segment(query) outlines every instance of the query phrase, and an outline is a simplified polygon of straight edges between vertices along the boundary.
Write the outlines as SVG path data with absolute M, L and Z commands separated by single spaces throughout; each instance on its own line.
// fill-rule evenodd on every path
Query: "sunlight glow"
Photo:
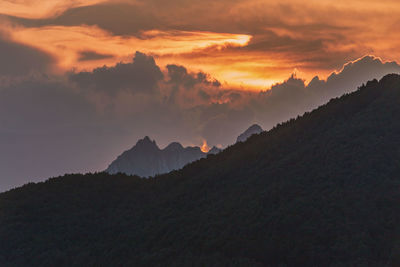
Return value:
M 230 1 L 216 1 L 210 6 L 195 2 L 187 4 L 191 1 L 174 1 L 166 4 L 161 8 L 154 8 L 156 4 L 163 5 L 162 1 L 153 0 L 0 0 L 0 34 L 11 41 L 30 46 L 53 56 L 55 63 L 52 70 L 59 73 L 72 70 L 80 71 L 84 70 L 88 71 L 105 65 L 112 66 L 120 62 L 131 62 L 133 55 L 138 51 L 153 56 L 162 69 L 168 64 L 181 65 L 193 72 L 203 71 L 220 81 L 224 88 L 244 90 L 265 90 L 277 82 L 287 79 L 295 67 L 300 76 L 308 82 L 317 74 L 322 79 L 351 59 L 358 58 L 366 54 L 375 54 L 387 59 L 398 60 L 400 55 L 397 48 L 400 43 L 399 34 L 393 34 L 393 29 L 399 28 L 400 3 L 394 0 L 356 0 L 352 1 L 284 0 L 278 3 L 264 0 Z M 84 13 L 76 13 L 71 9 L 96 5 L 117 6 L 123 2 L 122 8 L 128 7 L 127 14 L 113 13 L 96 13 L 96 7 L 88 18 Z M 143 11 L 143 27 L 139 24 L 137 28 L 128 31 L 129 25 L 121 25 L 122 31 L 115 30 L 120 23 L 131 22 L 128 14 Z M 287 6 L 301 6 L 301 9 L 289 16 Z M 25 18 L 20 20 L 6 16 L 15 16 Z M 370 22 L 367 26 L 364 21 L 367 16 Z
M 244 71 L 227 71 L 221 74 L 220 74 L 223 79 L 229 81 L 233 86 L 238 87 L 247 87 L 247 89 L 254 90 L 259 90 L 266 89 L 271 87 L 271 85 L 275 84 L 280 80 L 273 79 L 269 79 L 261 77 L 258 73 L 252 73 Z
M 201 151 L 204 153 L 208 153 L 210 149 L 210 147 L 208 145 L 206 140 L 204 138 L 203 143 L 201 147 Z
M 175 31 L 162 31 L 156 30 L 143 32 L 140 39 L 134 36 L 128 37 L 115 36 L 95 26 L 74 26 L 70 27 L 62 26 L 48 26 L 37 28 L 11 27 L 8 31 L 13 40 L 20 43 L 36 47 L 49 53 L 57 59 L 59 68 L 63 70 L 77 69 L 78 70 L 89 70 L 104 64 L 111 65 L 121 61 L 130 61 L 133 54 L 137 51 L 153 55 L 172 55 L 182 53 L 190 53 L 197 50 L 209 47 L 218 47 L 222 49 L 227 46 L 245 46 L 250 40 L 252 36 L 223 33 L 201 32 Z M 85 51 L 92 51 L 98 54 L 111 55 L 106 59 L 79 62 L 79 54 Z M 34 44 L 31 40 L 35 40 Z

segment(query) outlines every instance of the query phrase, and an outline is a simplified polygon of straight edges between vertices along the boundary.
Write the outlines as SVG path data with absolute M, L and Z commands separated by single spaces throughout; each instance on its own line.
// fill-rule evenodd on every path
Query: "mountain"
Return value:
M 240 135 L 238 137 L 236 142 L 244 142 L 251 136 L 255 134 L 259 134 L 264 131 L 263 130 L 260 125 L 255 124 L 251 126 L 248 129 Z
M 271 266 L 400 266 L 400 76 L 390 74 L 379 81 L 371 81 L 355 92 L 333 100 L 321 107 L 300 117 L 278 125 L 270 131 L 251 136 L 246 142 L 240 142 L 219 153 L 187 165 L 181 170 L 150 179 L 121 175 L 110 175 L 106 173 L 67 175 L 36 184 L 29 184 L 0 195 L 0 266 L 7 266 Z
M 106 170 L 106 172 L 111 174 L 124 173 L 128 175 L 137 175 L 143 177 L 151 177 L 156 175 L 168 173 L 174 170 L 178 170 L 182 168 L 186 165 L 202 158 L 220 153 L 223 150 L 215 146 L 206 153 L 202 152 L 199 147 L 188 147 L 184 148 L 179 142 L 173 142 L 164 149 L 160 149 L 157 145 L 155 141 L 153 141 L 147 136 L 137 142 L 135 146 L 124 152 L 113 161 Z
M 170 172 L 171 171 L 180 169 L 187 164 L 207 156 L 207 153 L 202 152 L 199 147 L 188 147 L 184 148 L 181 144 L 176 142 L 172 143 L 162 150 L 158 147 L 155 141 L 150 140 L 147 136 L 143 139 L 138 141 L 134 147 L 127 151 L 126 151 L 110 164 L 106 171 L 111 174 L 122 173 L 130 175 L 137 175 L 143 177 L 149 177 Z
M 212 155 L 214 155 L 219 153 L 223 150 L 215 146 L 213 146 L 210 150 L 209 152 L 208 150 L 208 155 L 214 154 Z

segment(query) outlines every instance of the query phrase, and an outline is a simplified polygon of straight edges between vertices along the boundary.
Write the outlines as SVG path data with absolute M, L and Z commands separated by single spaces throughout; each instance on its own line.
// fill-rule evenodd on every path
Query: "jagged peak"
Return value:
M 156 144 L 155 140 L 151 140 L 149 136 L 145 136 L 144 138 L 137 141 L 136 146 L 154 146 L 158 148 L 157 144 Z

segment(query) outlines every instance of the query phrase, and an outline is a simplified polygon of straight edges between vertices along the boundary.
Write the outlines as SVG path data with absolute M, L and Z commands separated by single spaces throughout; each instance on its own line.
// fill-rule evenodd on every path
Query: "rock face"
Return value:
M 145 138 L 138 141 L 134 147 L 120 155 L 115 161 L 110 164 L 106 171 L 111 174 L 122 173 L 130 175 L 137 175 L 143 177 L 149 177 L 154 175 L 167 173 L 171 171 L 181 169 L 187 164 L 207 156 L 207 153 L 202 152 L 199 147 L 188 147 L 184 148 L 181 144 L 176 142 L 172 143 L 162 150 L 157 146 L 156 142 L 151 140 L 146 136 Z M 212 152 L 215 153 L 216 149 Z
M 147 136 L 137 142 L 135 146 L 121 154 L 117 159 L 110 164 L 106 171 L 111 174 L 122 173 L 130 175 L 137 175 L 143 177 L 150 177 L 155 175 L 168 173 L 174 170 L 179 170 L 188 164 L 212 154 L 213 155 L 220 153 L 223 150 L 214 146 L 208 153 L 203 153 L 199 147 L 183 147 L 180 143 L 176 142 L 171 143 L 165 149 L 160 149 L 155 142 Z M 261 133 L 263 130 L 258 124 L 253 125 L 237 138 L 237 142 L 245 142 L 251 135 Z
M 244 142 L 251 136 L 255 134 L 258 134 L 264 131 L 263 130 L 258 124 L 255 124 L 250 127 L 243 133 L 238 137 L 236 142 Z

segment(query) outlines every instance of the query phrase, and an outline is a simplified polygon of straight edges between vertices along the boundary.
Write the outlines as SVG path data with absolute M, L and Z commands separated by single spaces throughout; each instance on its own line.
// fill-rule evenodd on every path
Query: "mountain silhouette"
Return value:
M 236 142 L 244 142 L 251 136 L 255 134 L 259 134 L 264 131 L 263 130 L 258 124 L 253 124 L 255 125 L 250 126 L 247 130 L 240 135 L 238 137 Z
M 213 154 L 214 155 L 219 153 L 223 150 L 215 146 L 213 146 L 208 152 L 207 154 L 209 155 Z
M 29 184 L 0 195 L 0 263 L 4 266 L 107 266 L 111 265 L 124 266 L 400 266 L 400 79 L 399 75 L 389 75 L 378 81 L 372 80 L 355 92 L 332 100 L 327 104 L 298 118 L 278 125 L 270 131 L 255 135 L 216 154 L 187 165 L 183 169 L 149 179 L 119 174 L 113 176 L 106 173 L 67 175 L 36 184 Z M 144 145 L 157 149 L 151 140 L 143 140 Z M 173 144 L 170 150 L 180 149 L 178 144 Z
M 147 135 L 146 137 L 138 141 L 134 147 L 120 155 L 117 159 L 110 164 L 106 171 L 111 174 L 122 173 L 130 175 L 137 175 L 143 177 L 149 177 L 170 172 L 171 171 L 180 169 L 187 164 L 207 156 L 207 153 L 202 152 L 199 147 L 188 147 L 184 148 L 180 143 L 174 142 L 169 145 L 165 148 L 161 149 L 157 146 L 156 142 L 151 140 Z
M 152 140 L 147 136 L 138 141 L 136 145 L 129 150 L 125 151 L 112 162 L 106 170 L 106 172 L 111 174 L 124 173 L 128 175 L 137 175 L 143 177 L 149 177 L 170 172 L 174 170 L 178 170 L 182 168 L 186 165 L 202 158 L 220 153 L 223 150 L 215 146 L 214 146 L 206 153 L 201 151 L 200 147 L 188 147 L 184 148 L 180 143 L 176 142 L 171 143 L 166 148 L 161 149 L 157 146 L 156 142 Z M 250 127 L 236 139 L 243 142 L 252 135 L 260 133 L 263 131 L 259 125 L 255 124 Z

